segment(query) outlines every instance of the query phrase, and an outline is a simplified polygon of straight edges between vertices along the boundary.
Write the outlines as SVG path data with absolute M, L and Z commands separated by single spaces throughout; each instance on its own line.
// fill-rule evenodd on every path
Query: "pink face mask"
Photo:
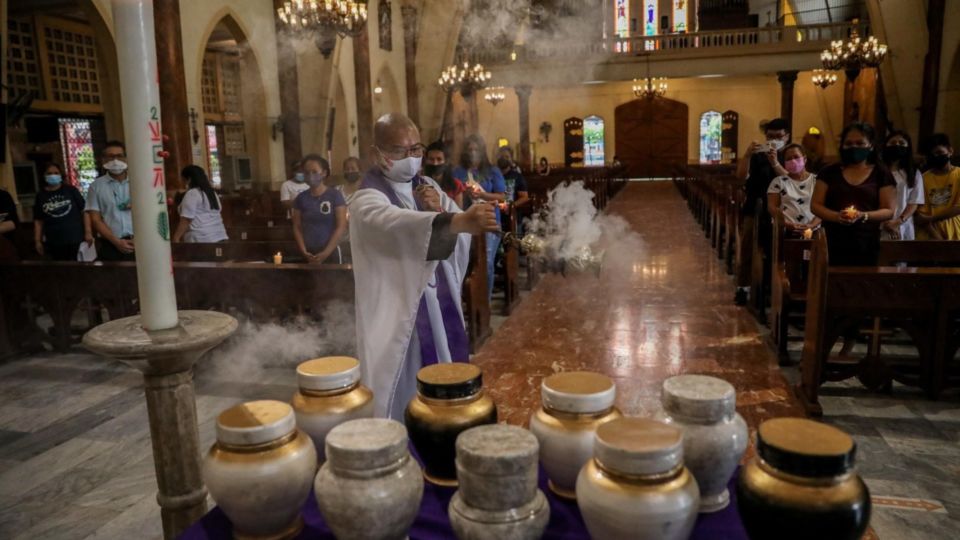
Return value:
M 783 164 L 785 168 L 789 173 L 794 174 L 802 172 L 805 168 L 805 158 L 801 156 L 787 161 Z

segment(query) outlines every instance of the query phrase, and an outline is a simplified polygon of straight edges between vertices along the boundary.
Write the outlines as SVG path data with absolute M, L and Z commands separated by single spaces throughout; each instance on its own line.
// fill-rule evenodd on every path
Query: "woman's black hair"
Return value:
M 215 210 L 219 210 L 220 206 L 219 201 L 204 169 L 195 165 L 188 165 L 181 171 L 181 176 L 188 180 L 188 188 L 198 188 L 207 197 L 210 207 Z
M 841 133 L 840 143 L 841 150 L 848 134 L 853 131 L 859 131 L 867 138 L 871 145 L 871 151 L 867 158 L 867 163 L 876 164 L 880 161 L 878 157 L 879 153 L 878 148 L 876 131 L 871 124 L 864 122 L 854 122 L 845 126 Z
M 58 172 L 63 178 L 65 173 L 63 168 L 58 162 L 51 161 L 44 164 L 43 168 L 41 169 L 45 176 L 47 169 L 52 167 L 57 169 Z M 66 177 L 62 179 L 66 182 Z
M 443 166 L 438 184 L 444 192 L 455 192 L 456 188 L 456 180 L 453 174 L 453 168 L 449 165 L 443 165 Z
M 478 134 L 472 134 L 465 139 L 459 165 L 468 170 L 472 167 L 468 147 L 472 144 L 478 146 L 480 153 L 480 163 L 478 169 L 481 176 L 485 176 L 492 167 L 491 163 L 487 155 L 486 145 L 482 137 Z
M 808 153 L 807 149 L 802 146 L 801 144 L 797 143 L 791 143 L 783 148 L 782 154 L 785 155 L 788 150 L 793 149 L 797 149 L 801 154 L 804 158 L 808 157 Z
M 329 176 L 331 172 L 330 164 L 327 160 L 318 154 L 307 154 L 300 160 L 301 167 L 305 166 L 307 162 L 312 161 L 318 163 L 326 175 Z
M 908 133 L 902 130 L 893 130 L 886 138 L 885 143 L 889 143 L 890 139 L 896 136 L 902 137 L 907 143 L 907 151 L 903 157 L 899 159 L 898 163 L 899 167 L 905 171 L 907 185 L 911 188 L 915 187 L 916 179 L 916 175 L 917 167 L 914 158 L 914 150 L 912 140 Z M 890 164 L 885 164 L 889 166 Z

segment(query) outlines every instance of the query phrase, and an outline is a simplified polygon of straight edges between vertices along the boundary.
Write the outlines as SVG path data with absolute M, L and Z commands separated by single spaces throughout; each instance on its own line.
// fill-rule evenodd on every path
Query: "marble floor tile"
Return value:
M 92 506 L 114 510 L 126 510 L 136 505 L 144 498 L 151 499 L 156 507 L 155 495 L 157 488 L 154 465 L 152 456 L 148 455 L 121 469 L 114 469 L 109 479 L 76 499 L 73 503 L 82 506 Z
M 43 519 L 39 520 L 29 528 L 17 532 L 8 538 L 12 540 L 62 540 L 83 539 L 98 528 L 104 523 L 116 517 L 119 512 L 92 507 L 84 507 L 68 504 L 47 512 Z
M 155 497 L 151 496 L 143 496 L 142 498 L 122 512 L 104 523 L 91 534 L 85 537 L 86 540 L 101 540 L 134 539 L 152 540 L 162 538 L 162 526 Z
M 84 408 L 72 409 L 65 405 L 62 414 L 63 418 L 29 434 L 7 445 L 0 447 L 0 458 L 25 460 L 78 436 L 86 436 L 103 424 L 111 420 L 143 402 L 142 388 L 129 388 L 121 392 L 111 395 Z M 140 430 L 148 429 L 146 423 L 141 423 Z
M 28 460 L 24 461 L 21 466 L 13 468 L 0 475 L 0 498 L 6 497 L 17 496 L 40 484 L 71 470 L 92 459 L 99 457 L 108 451 L 117 447 L 118 443 L 85 439 L 77 437 Z
M 887 539 L 896 540 L 952 540 L 960 537 L 960 521 L 953 519 L 949 515 L 938 513 L 921 513 L 910 510 L 896 510 L 885 508 L 874 511 L 871 520 L 871 525 L 876 531 L 881 540 Z
M 0 475 L 13 468 L 21 465 L 21 461 L 7 460 L 0 459 Z

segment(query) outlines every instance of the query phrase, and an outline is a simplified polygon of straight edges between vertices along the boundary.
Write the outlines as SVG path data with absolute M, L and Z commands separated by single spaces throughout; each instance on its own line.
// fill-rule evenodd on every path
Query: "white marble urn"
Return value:
M 663 412 L 658 419 L 682 429 L 684 433 L 684 462 L 697 481 L 701 494 L 700 512 L 708 513 L 721 510 L 729 504 L 729 494 L 727 486 L 748 444 L 748 431 L 745 421 L 735 410 L 736 394 L 734 387 L 722 379 L 701 375 L 680 375 L 668 379 L 663 383 L 661 397 Z
M 544 378 L 541 385 L 541 407 L 530 418 L 530 429 L 537 438 L 540 445 L 540 459 L 548 478 L 548 486 L 555 494 L 568 499 L 574 499 L 577 475 L 584 464 L 593 457 L 595 431 L 598 426 L 622 416 L 614 405 L 616 390 L 613 380 L 602 374 L 590 372 L 562 372 Z
M 461 540 L 536 540 L 542 536 L 549 520 L 550 512 L 549 505 L 543 493 L 537 486 L 539 445 L 535 436 L 523 428 L 501 424 L 474 427 L 461 433 L 456 440 L 456 464 L 459 489 L 452 498 L 448 508 L 448 515 L 457 538 Z
M 372 392 L 360 383 L 361 375 L 359 362 L 356 358 L 342 356 L 318 358 L 301 363 L 297 368 L 298 389 L 291 402 L 295 412 L 298 427 L 310 436 L 317 450 L 319 463 L 325 461 L 325 440 L 327 433 L 336 426 L 346 421 L 361 418 L 370 418 L 374 416 L 374 404 Z
M 620 418 L 597 427 L 594 458 L 585 465 L 579 474 L 576 487 L 577 502 L 591 538 L 609 540 L 685 540 L 690 536 L 696 521 L 699 504 L 699 491 L 695 480 L 683 464 L 682 432 L 678 428 L 648 419 L 634 418 Z
M 348 421 L 332 429 L 326 437 L 326 461 L 316 476 L 314 487 L 320 512 L 336 537 L 341 540 L 389 540 L 405 538 L 418 513 L 424 489 L 422 470 L 409 453 L 407 431 L 403 424 L 392 420 L 371 418 Z
M 292 408 L 283 402 L 266 400 L 243 403 L 223 411 L 217 418 L 217 441 L 206 455 L 203 465 L 203 477 L 212 497 L 231 521 L 235 538 L 251 537 L 262 538 L 293 538 L 303 527 L 300 511 L 308 496 L 317 461 L 317 456 L 311 438 L 297 429 Z

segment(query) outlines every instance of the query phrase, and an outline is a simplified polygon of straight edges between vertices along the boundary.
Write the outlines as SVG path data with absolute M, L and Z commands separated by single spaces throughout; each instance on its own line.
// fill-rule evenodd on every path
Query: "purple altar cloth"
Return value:
M 447 506 L 455 490 L 425 483 L 424 494 L 419 513 L 408 536 L 412 540 L 426 540 L 455 539 L 447 513 Z M 710 514 L 700 514 L 691 537 L 692 540 L 748 540 L 736 508 L 736 480 L 739 473 L 739 468 L 729 483 L 731 503 L 725 510 Z M 560 499 L 547 489 L 545 476 L 541 468 L 539 482 L 549 502 L 551 512 L 549 524 L 543 538 L 555 540 L 577 540 L 590 538 L 576 502 Z M 231 525 L 224 513 L 217 506 L 189 528 L 181 535 L 180 540 L 232 540 Z M 334 540 L 334 536 L 326 526 L 316 504 L 312 489 L 302 511 L 305 527 L 295 540 Z

